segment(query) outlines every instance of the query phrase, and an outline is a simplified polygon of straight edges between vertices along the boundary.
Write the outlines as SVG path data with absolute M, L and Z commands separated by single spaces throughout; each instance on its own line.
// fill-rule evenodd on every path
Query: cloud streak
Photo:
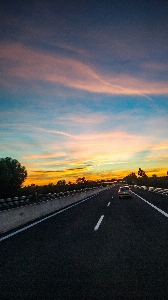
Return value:
M 156 81 L 150 82 L 150 80 L 145 81 L 137 77 L 136 78 L 125 74 L 118 75 L 120 74 L 111 73 L 109 78 L 103 76 L 95 68 L 77 60 L 60 55 L 32 49 L 19 44 L 13 43 L 14 44 L 3 43 L 0 48 L 2 58 L 3 74 L 1 84 L 3 85 L 9 86 L 9 81 L 14 85 L 18 86 L 18 82 L 24 82 L 27 84 L 31 83 L 35 88 L 38 81 L 42 85 L 46 85 L 51 84 L 56 86 L 57 84 L 74 89 L 85 91 L 92 93 L 114 94 L 121 95 L 135 95 L 144 96 L 150 94 L 161 94 L 168 93 L 167 83 L 163 81 Z
M 102 0 L 95 3 L 85 1 L 78 4 L 66 1 L 66 6 L 61 0 L 57 3 L 44 0 L 40 3 L 33 1 L 24 3 L 16 0 L 15 2 L 3 1 L 2 8 L 2 31 L 0 48 L 1 68 L 1 75 L 0 82 L 2 93 L 2 99 L 0 103 L 0 132 L 1 138 L 0 157 L 7 156 L 17 158 L 28 170 L 29 177 L 26 182 L 43 183 L 55 182 L 63 178 L 73 181 L 79 177 L 98 178 L 125 175 L 141 166 L 146 171 L 158 170 L 158 174 L 164 174 L 167 165 L 168 141 L 168 121 L 167 114 L 168 110 L 167 57 L 167 5 L 146 2 L 128 5 L 119 1 L 108 1 L 106 6 Z

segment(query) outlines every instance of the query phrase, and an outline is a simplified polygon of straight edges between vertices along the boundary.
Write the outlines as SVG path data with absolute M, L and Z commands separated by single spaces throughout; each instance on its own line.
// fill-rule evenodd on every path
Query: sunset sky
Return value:
M 28 170 L 28 176 L 24 184 L 27 185 L 32 183 L 40 185 L 51 183 L 56 184 L 59 179 L 75 182 L 77 178 L 84 176 L 88 179 L 113 178 L 120 178 L 132 172 L 137 173 L 139 167 L 146 171 L 148 176 L 155 174 L 159 176 L 167 175 L 168 168 L 168 1 L 125 1 L 101 0 L 66 1 L 62 0 L 52 1 L 6 1 L 2 2 L 1 27 L 2 31 L 0 47 L 1 65 L 0 134 L 0 157 L 11 157 L 18 160 Z

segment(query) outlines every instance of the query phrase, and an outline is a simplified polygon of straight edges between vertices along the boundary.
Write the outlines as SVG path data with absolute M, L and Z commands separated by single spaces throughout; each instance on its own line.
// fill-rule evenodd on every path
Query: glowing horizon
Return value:
M 140 166 L 149 175 L 166 176 L 168 169 L 168 80 L 167 49 L 166 44 L 168 27 L 166 1 L 161 4 L 155 0 L 152 4 L 145 2 L 127 5 L 123 2 L 109 2 L 105 8 L 103 1 L 78 4 L 64 0 L 56 2 L 43 0 L 40 5 L 35 1 L 28 3 L 23 3 L 19 1 L 3 3 L 2 18 L 2 32 L 0 50 L 1 57 L 2 75 L 0 81 L 1 88 L 0 113 L 0 134 L 1 138 L 0 157 L 11 157 L 17 159 L 28 170 L 28 177 L 23 185 L 34 184 L 43 185 L 63 179 L 74 182 L 81 176 L 87 179 L 122 178 L 132 172 L 136 172 Z
M 85 171 L 81 173 L 76 173 L 76 175 L 72 174 L 72 175 L 65 172 L 62 172 L 62 174 L 58 176 L 59 175 L 55 172 L 56 173 L 54 176 L 54 171 L 52 172 L 52 176 L 50 177 L 46 177 L 45 179 L 41 179 L 41 177 L 45 176 L 46 172 L 41 172 L 41 173 L 36 171 L 32 172 L 32 175 L 28 176 L 23 185 L 24 186 L 29 186 L 33 184 L 40 186 L 47 185 L 52 183 L 52 184 L 56 185 L 59 180 L 65 180 L 67 185 L 68 183 L 69 182 L 76 183 L 76 180 L 79 178 L 85 177 L 86 180 L 91 180 L 95 181 L 104 180 L 114 179 L 118 180 L 122 179 L 133 172 L 137 175 L 138 171 L 139 170 L 124 170 L 122 171 L 117 173 L 116 172 L 114 177 L 113 172 L 102 173 L 98 175 L 97 174 L 88 176 L 85 173 Z M 167 176 L 167 169 L 156 170 L 155 168 L 152 170 L 145 170 L 146 175 L 151 178 L 154 173 L 157 177 Z

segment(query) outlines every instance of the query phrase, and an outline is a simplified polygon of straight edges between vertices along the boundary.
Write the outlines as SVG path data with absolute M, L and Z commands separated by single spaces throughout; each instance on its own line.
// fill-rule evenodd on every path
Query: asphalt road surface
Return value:
M 1 281 L 0 294 L 1 299 L 53 299 L 58 300 L 75 299 L 80 300 L 87 299 L 168 299 L 168 217 L 145 202 L 137 196 L 139 191 L 135 191 L 132 199 L 118 199 L 117 187 L 107 190 L 40 223 L 8 238 L 1 241 Z M 154 195 L 146 192 L 142 198 L 148 197 L 148 202 Z

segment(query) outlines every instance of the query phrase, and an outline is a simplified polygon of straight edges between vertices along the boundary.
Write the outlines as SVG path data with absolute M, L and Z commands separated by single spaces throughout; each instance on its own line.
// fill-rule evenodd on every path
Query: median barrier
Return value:
M 0 232 L 1 234 L 25 224 L 34 220 L 45 216 L 72 204 L 96 194 L 101 191 L 102 191 L 108 188 L 106 187 L 104 188 L 91 190 L 77 194 L 59 198 L 49 200 L 20 207 L 14 209 L 10 209 L 5 211 L 1 211 L 0 214 Z

